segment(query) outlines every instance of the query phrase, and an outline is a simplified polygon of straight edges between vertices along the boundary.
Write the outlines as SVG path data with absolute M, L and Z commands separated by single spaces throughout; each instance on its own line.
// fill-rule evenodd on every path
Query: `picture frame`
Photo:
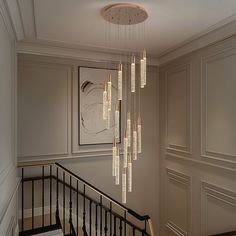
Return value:
M 117 83 L 117 78 L 118 74 L 116 69 L 112 69 L 92 67 L 78 66 L 78 111 L 79 125 L 78 136 L 79 146 L 97 145 L 112 144 L 113 142 L 115 130 L 115 116 L 115 106 L 117 99 L 118 92 Z M 106 121 L 103 120 L 103 114 L 102 116 L 103 108 L 103 95 L 104 87 L 110 72 L 112 79 L 112 99 L 111 122 L 111 127 L 108 131 L 106 128 Z M 120 116 L 120 125 L 118 143 L 121 143 L 121 115 Z M 121 113 L 121 104 L 119 107 Z

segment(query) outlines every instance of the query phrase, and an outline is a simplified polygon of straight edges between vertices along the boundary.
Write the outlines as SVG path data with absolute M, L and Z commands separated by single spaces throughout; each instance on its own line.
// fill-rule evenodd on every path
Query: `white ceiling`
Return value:
M 147 11 L 149 15 L 145 25 L 137 26 L 130 34 L 129 38 L 132 39 L 126 45 L 120 40 L 122 33 L 118 36 L 117 26 L 113 25 L 109 30 L 109 26 L 100 15 L 100 10 L 106 5 L 119 2 L 121 1 L 94 0 L 18 0 L 19 7 L 21 11 L 22 23 L 23 21 L 25 39 L 31 40 L 35 38 L 42 40 L 62 42 L 68 44 L 86 47 L 105 49 L 111 47 L 116 49 L 127 48 L 134 50 L 145 47 L 149 53 L 157 56 L 179 45 L 183 42 L 197 36 L 229 21 L 236 18 L 236 0 L 145 0 L 129 1 L 123 0 L 120 2 L 129 2 L 136 3 L 143 6 Z M 106 40 L 106 32 L 112 32 L 110 39 Z M 145 40 L 141 33 L 145 31 Z M 128 37 L 128 32 L 125 36 Z

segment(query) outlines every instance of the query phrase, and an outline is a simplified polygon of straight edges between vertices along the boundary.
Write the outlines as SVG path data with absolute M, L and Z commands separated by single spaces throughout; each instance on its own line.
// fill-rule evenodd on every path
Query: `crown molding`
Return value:
M 115 51 L 108 51 L 104 49 L 98 48 L 91 48 L 78 45 L 73 45 L 55 41 L 39 40 L 22 40 L 17 42 L 17 53 L 29 54 L 58 57 L 63 58 L 67 58 L 79 60 L 98 62 L 105 62 L 110 61 L 119 62 L 121 57 L 121 61 L 126 61 L 128 57 L 119 55 L 123 52 Z M 148 59 L 148 64 L 155 66 L 159 65 L 158 57 L 150 55 Z
M 162 65 L 167 63 L 175 59 L 205 47 L 216 43 L 232 36 L 236 34 L 236 14 L 233 15 L 219 22 L 198 34 L 187 40 L 173 47 L 162 53 L 158 56 L 159 61 L 159 65 Z
M 0 0 L 0 16 L 2 19 L 5 27 L 10 37 L 14 40 L 16 39 L 16 33 L 13 22 L 12 23 L 12 19 L 9 12 L 8 1 L 6 0 Z
M 19 53 L 26 53 L 60 57 L 102 62 L 110 60 L 115 61 L 120 61 L 120 54 L 124 53 L 124 50 L 111 49 L 100 47 L 93 45 L 79 45 L 70 43 L 38 38 L 36 32 L 32 40 L 26 40 L 26 36 L 23 23 L 22 15 L 20 7 L 20 0 L 0 0 L 1 3 L 4 2 L 15 34 L 18 41 L 17 48 Z M 236 14 L 235 14 L 228 17 L 196 35 L 185 41 L 165 51 L 158 55 L 148 53 L 148 64 L 158 66 L 163 65 L 177 58 L 202 48 L 208 46 L 232 36 L 236 34 Z M 36 29 L 36 25 L 33 27 Z M 124 61 L 128 59 L 124 59 Z
M 18 40 L 20 40 L 24 38 L 25 36 L 23 25 L 23 23 L 20 9 L 19 8 L 19 0 L 1 0 L 1 3 L 2 1 L 4 6 L 7 14 L 8 15 L 11 26 L 12 29 L 14 33 L 14 37 Z

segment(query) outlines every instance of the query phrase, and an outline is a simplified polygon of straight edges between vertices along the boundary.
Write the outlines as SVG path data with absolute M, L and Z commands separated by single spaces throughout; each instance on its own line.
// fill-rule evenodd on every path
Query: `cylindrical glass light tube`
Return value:
M 126 203 L 126 169 L 123 170 L 122 179 L 122 203 Z
M 119 105 L 119 101 L 118 101 L 116 106 L 115 115 L 115 137 L 117 141 L 119 138 L 120 121 L 120 116 Z
M 132 192 L 132 164 L 131 159 L 131 155 L 130 153 L 128 160 L 129 158 L 127 171 L 128 179 L 128 192 Z
M 131 68 L 131 92 L 135 92 L 135 56 L 132 57 Z
M 144 82 L 143 80 L 145 86 L 146 84 L 146 78 L 147 64 L 146 54 L 146 50 L 144 48 L 143 55 L 143 62 L 144 66 L 143 64 L 144 69 L 143 67 L 144 72 L 143 70 L 144 76 L 143 74 L 144 78 Z
M 126 168 L 127 168 L 127 162 L 128 148 L 128 142 L 127 137 L 124 137 L 124 143 L 123 158 L 123 167 Z
M 119 148 L 117 147 L 116 157 L 115 166 L 116 169 L 115 174 L 116 172 L 115 180 L 115 184 L 118 185 L 119 185 L 120 172 L 119 174 L 120 170 L 120 159 L 119 152 Z
M 107 81 L 107 85 L 108 89 L 107 87 L 108 99 L 108 111 L 110 109 L 111 110 L 112 95 L 112 87 L 111 74 L 109 74 L 108 83 Z
M 129 148 L 131 145 L 131 119 L 130 112 L 127 112 L 127 132 L 128 146 Z
M 118 100 L 122 100 L 122 65 L 120 62 L 118 72 Z
M 140 87 L 143 88 L 144 88 L 144 59 L 141 59 L 140 62 Z
M 133 150 L 132 148 L 133 152 L 133 160 L 137 160 L 137 136 L 136 125 L 134 126 L 133 135 Z
M 137 124 L 137 150 L 138 148 L 137 152 L 140 153 L 141 153 L 141 145 L 142 147 L 141 140 L 141 134 L 142 136 L 141 127 L 141 119 L 139 116 Z
M 105 89 L 103 93 L 103 120 L 107 120 L 107 109 L 108 111 L 107 104 L 107 97 L 108 99 L 107 94 L 107 85 L 105 85 Z
M 112 176 L 116 176 L 116 162 L 117 148 L 114 140 L 112 151 Z

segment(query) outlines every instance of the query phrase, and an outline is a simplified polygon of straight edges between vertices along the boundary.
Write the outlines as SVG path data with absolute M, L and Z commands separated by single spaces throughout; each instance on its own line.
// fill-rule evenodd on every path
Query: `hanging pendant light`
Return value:
M 146 50 L 142 49 L 139 53 L 135 52 L 131 53 L 127 53 L 127 60 L 120 58 L 120 62 L 117 66 L 117 81 L 111 79 L 111 74 L 108 75 L 108 79 L 103 92 L 103 119 L 106 123 L 107 129 L 110 129 L 114 118 L 114 138 L 112 150 L 112 174 L 115 178 L 115 184 L 119 185 L 121 175 L 122 203 L 126 203 L 127 199 L 127 191 L 132 193 L 133 187 L 133 164 L 132 162 L 137 160 L 139 155 L 142 151 L 142 127 L 140 106 L 141 94 L 140 89 L 144 88 L 147 82 L 147 59 Z M 103 18 L 110 23 L 120 25 L 117 27 L 119 38 L 118 36 L 119 42 L 123 40 L 119 39 L 123 25 L 125 40 L 124 46 L 128 42 L 134 42 L 126 36 L 132 33 L 131 27 L 136 24 L 139 25 L 147 19 L 148 15 L 146 11 L 141 7 L 137 5 L 128 3 L 119 3 L 104 7 L 101 12 Z M 124 137 L 120 138 L 120 130 L 123 126 L 120 126 L 120 119 L 123 123 L 124 129 L 125 130 L 121 131 Z M 112 86 L 117 89 L 117 96 L 115 97 L 112 93 Z M 123 146 L 123 163 L 121 162 L 120 149 Z M 116 99 L 116 103 L 112 103 L 112 99 Z M 112 104 L 115 104 L 115 108 L 112 109 Z M 126 29 L 130 30 L 128 34 L 126 33 Z M 123 118 L 121 112 L 121 106 L 123 111 Z M 137 115 L 136 117 L 136 109 L 138 109 Z M 117 144 L 122 141 L 121 145 Z M 138 100 L 138 104 L 136 103 L 136 99 Z M 130 28 L 126 28 L 127 25 Z M 145 32 L 141 36 L 143 37 Z

